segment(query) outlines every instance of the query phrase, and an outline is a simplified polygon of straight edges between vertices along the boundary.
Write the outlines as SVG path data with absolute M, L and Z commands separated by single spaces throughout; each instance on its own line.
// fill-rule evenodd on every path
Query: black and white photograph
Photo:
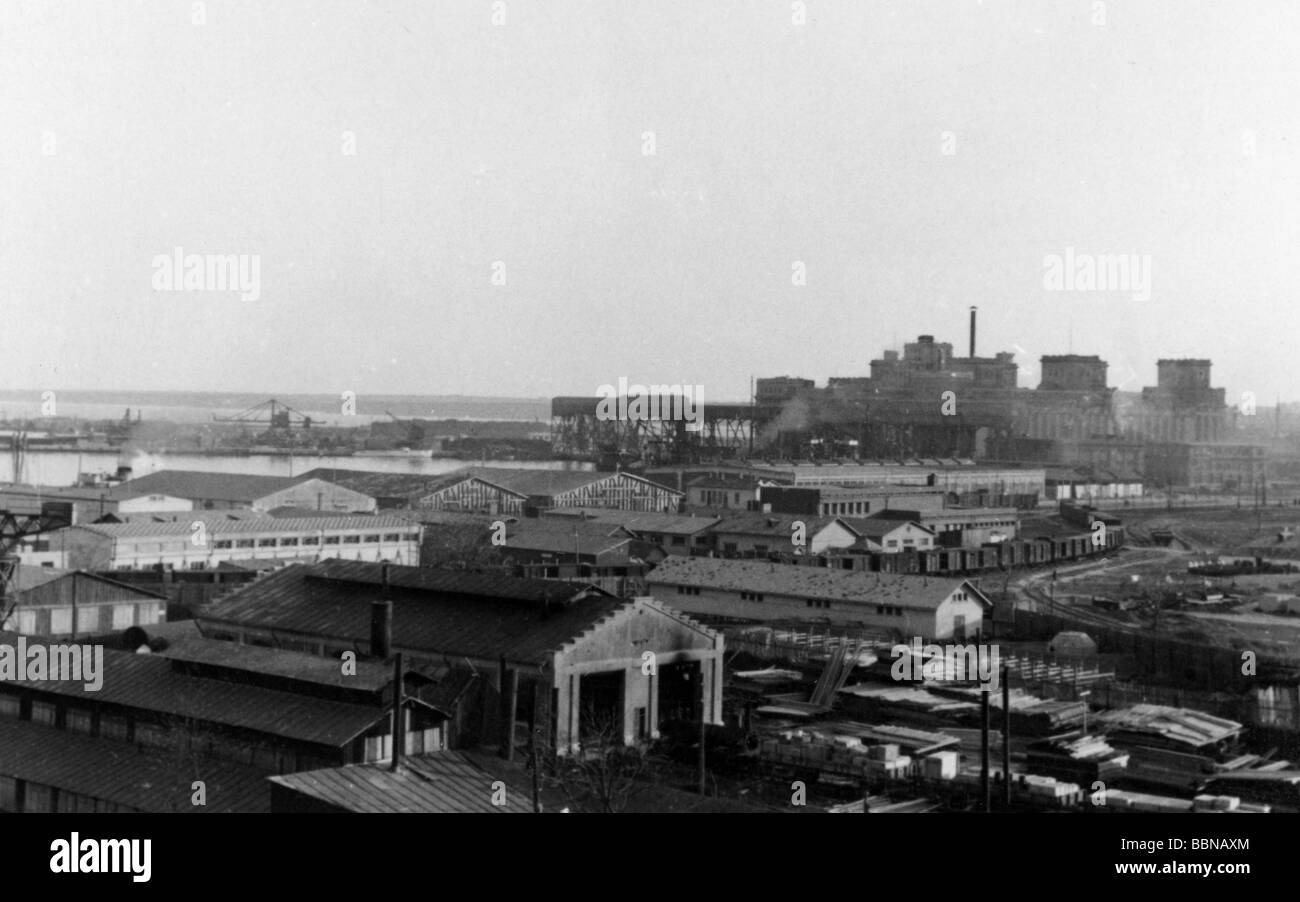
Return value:
M 1014 830 L 1026 858 L 1067 853 L 1040 825 L 1096 836 L 1080 872 L 1149 887 L 1199 877 L 1222 889 L 1263 873 L 1255 828 L 1300 811 L 1300 311 L 1300 5 L 1283 0 L 289 0 L 12 0 L 0 10 L 0 812 L 48 814 L 32 870 L 139 884 L 210 831 L 276 837 L 279 813 L 384 837 L 411 819 L 320 820 L 317 814 L 553 814 L 553 828 L 442 818 L 419 830 L 545 837 L 597 814 L 672 816 L 655 830 L 690 829 L 760 858 L 790 823 L 867 839 Z M 847 821 L 725 820 L 726 815 L 867 815 Z M 311 841 L 321 869 L 346 841 Z

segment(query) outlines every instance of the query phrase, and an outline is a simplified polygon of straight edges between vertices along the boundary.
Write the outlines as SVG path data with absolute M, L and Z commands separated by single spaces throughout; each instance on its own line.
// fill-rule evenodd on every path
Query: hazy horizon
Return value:
M 1300 400 L 1287 377 L 1300 311 L 1289 302 L 1300 217 L 1290 200 L 1300 166 L 1292 37 L 1300 28 L 1300 7 L 1278 1 L 1234 8 L 1207 2 L 840 2 L 777 3 L 535 4 L 202 4 L 0 5 L 0 115 L 9 126 L 0 147 L 0 306 L 10 314 L 0 341 L 0 382 L 46 391 L 149 384 L 171 390 L 271 394 L 445 395 L 527 398 L 593 394 L 606 382 L 703 384 L 706 401 L 747 399 L 750 376 L 867 376 L 869 360 L 925 333 L 966 353 L 967 306 L 979 305 L 979 354 L 1014 351 L 1026 386 L 1041 354 L 1097 354 L 1109 363 L 1109 384 L 1130 392 L 1155 383 L 1156 358 L 1207 357 L 1231 404 L 1246 390 L 1263 402 Z M 1149 258 L 1150 299 L 1127 290 L 1051 291 L 1044 287 L 1045 258 L 1069 252 Z M 156 262 L 175 250 L 258 259 L 256 300 L 231 291 L 156 290 Z

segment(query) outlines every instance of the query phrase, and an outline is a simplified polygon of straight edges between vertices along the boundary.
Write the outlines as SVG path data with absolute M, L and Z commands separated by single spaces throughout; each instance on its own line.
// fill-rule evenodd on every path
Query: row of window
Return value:
M 669 544 L 672 546 L 684 546 L 687 544 L 685 536 L 669 536 Z M 664 537 L 658 534 L 650 533 L 645 536 L 650 542 L 661 545 L 664 545 Z
M 394 543 L 406 541 L 418 541 L 419 533 L 386 533 L 388 534 L 342 535 L 326 535 L 322 537 L 318 534 L 304 536 L 233 539 L 213 539 L 213 547 L 222 550 L 234 548 L 254 548 L 316 546 L 321 545 Z M 158 549 L 161 553 L 167 550 L 166 544 L 158 543 Z M 184 549 L 191 547 L 186 543 L 179 543 L 174 547 Z M 138 554 L 143 551 L 142 547 L 136 546 Z
M 138 613 L 136 604 L 114 604 L 82 605 L 77 608 L 76 633 L 118 632 L 136 624 L 150 626 L 162 619 L 164 613 L 163 606 L 158 603 L 142 604 Z M 50 635 L 59 636 L 73 633 L 72 607 L 55 608 L 19 608 L 17 626 L 20 633 L 31 635 Z
M 892 616 L 903 616 L 903 610 L 900 606 L 884 605 L 877 605 L 877 611 L 878 615 L 883 616 L 887 615 Z
M 742 600 L 762 602 L 764 599 L 763 593 L 757 593 L 742 591 L 740 594 Z
M 291 538 L 261 538 L 217 539 L 212 546 L 219 548 L 293 548 L 302 545 L 320 545 L 322 538 L 318 535 L 297 535 Z M 368 535 L 324 535 L 324 545 L 360 545 L 360 543 L 393 542 L 416 542 L 416 534 L 388 533 L 379 534 L 375 533 Z
M 54 812 L 65 813 L 129 813 L 138 809 L 47 785 L 28 781 L 21 781 L 9 776 L 0 776 L 0 811 L 46 813 Z M 20 806 L 18 795 L 20 783 L 23 789 L 23 800 Z
M 281 773 L 326 766 L 333 762 L 318 757 L 220 735 L 188 735 L 151 722 L 99 712 L 97 733 L 94 727 L 94 716 L 89 709 L 64 706 L 61 718 L 58 704 L 34 699 L 30 705 L 30 722 L 87 735 L 96 735 L 101 738 L 133 743 L 143 748 L 172 751 L 185 746 L 191 753 L 263 768 Z M 21 703 L 18 696 L 0 693 L 0 716 L 21 718 Z
M 857 501 L 859 502 L 844 502 L 822 503 L 820 512 L 824 516 L 866 514 L 870 512 L 870 502 Z
M 682 586 L 678 585 L 677 587 L 677 594 L 682 595 L 694 595 L 698 596 L 700 593 L 700 587 Z
M 828 609 L 832 606 L 829 600 L 820 600 L 810 599 L 806 601 L 806 606 L 812 608 L 817 608 Z

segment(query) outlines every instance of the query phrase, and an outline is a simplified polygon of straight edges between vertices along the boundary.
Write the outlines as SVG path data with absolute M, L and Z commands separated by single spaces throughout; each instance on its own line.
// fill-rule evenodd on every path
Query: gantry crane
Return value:
M 11 595 L 10 586 L 20 558 L 12 552 L 23 538 L 40 533 L 66 527 L 71 524 L 71 504 L 67 502 L 44 502 L 37 511 L 0 510 L 0 628 L 4 628 L 12 614 L 16 601 Z
M 272 430 L 310 429 L 312 425 L 312 418 L 274 399 L 270 399 L 233 416 L 225 417 L 213 416 L 214 423 L 263 424 Z

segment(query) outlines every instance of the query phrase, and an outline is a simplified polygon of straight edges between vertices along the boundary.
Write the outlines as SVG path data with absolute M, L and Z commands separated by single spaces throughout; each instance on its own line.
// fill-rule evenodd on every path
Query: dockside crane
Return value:
M 213 416 L 213 422 L 250 425 L 264 425 L 271 430 L 311 429 L 313 421 L 310 417 L 275 399 L 271 399 L 232 416 L 224 417 Z
M 11 584 L 19 562 L 18 554 L 13 553 L 21 540 L 29 536 L 70 526 L 72 518 L 72 505 L 67 502 L 45 502 L 36 510 L 0 510 L 0 629 L 5 628 L 16 604 L 11 592 Z

